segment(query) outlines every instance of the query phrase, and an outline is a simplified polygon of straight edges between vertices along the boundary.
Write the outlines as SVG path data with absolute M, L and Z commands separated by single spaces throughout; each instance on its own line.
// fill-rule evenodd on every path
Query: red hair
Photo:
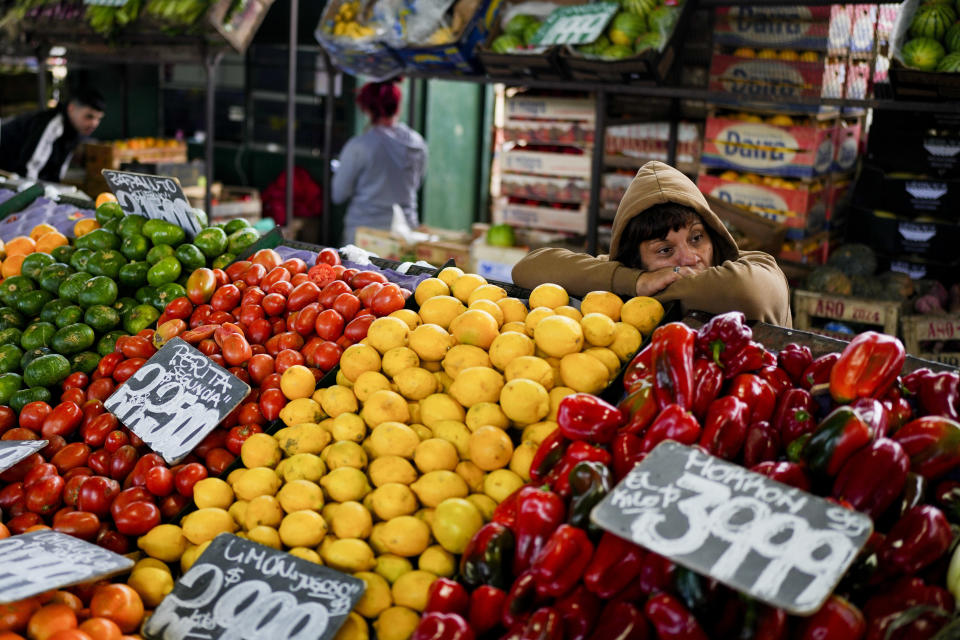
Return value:
M 356 102 L 363 110 L 370 114 L 372 121 L 376 121 L 382 118 L 391 118 L 397 114 L 402 96 L 400 89 L 392 80 L 383 82 L 370 82 L 362 86 L 357 95 Z

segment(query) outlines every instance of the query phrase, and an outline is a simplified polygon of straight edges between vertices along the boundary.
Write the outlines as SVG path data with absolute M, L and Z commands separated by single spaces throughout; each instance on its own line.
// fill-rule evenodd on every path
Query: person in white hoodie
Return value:
M 358 92 L 356 102 L 371 122 L 363 133 L 350 139 L 342 150 L 332 184 L 332 201 L 339 204 L 350 200 L 344 222 L 343 244 L 353 243 L 357 227 L 364 226 L 390 230 L 394 203 L 402 208 L 408 224 L 413 229 L 419 225 L 417 194 L 423 180 L 427 157 L 427 148 L 422 136 L 397 119 L 402 93 L 394 81 L 366 83 Z

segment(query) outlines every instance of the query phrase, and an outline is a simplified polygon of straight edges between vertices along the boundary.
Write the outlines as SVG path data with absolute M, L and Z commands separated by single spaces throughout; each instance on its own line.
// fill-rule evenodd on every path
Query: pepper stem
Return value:
M 713 359 L 716 364 L 721 368 L 724 368 L 724 366 L 720 359 L 720 353 L 724 350 L 725 346 L 722 340 L 714 340 L 711 344 Z

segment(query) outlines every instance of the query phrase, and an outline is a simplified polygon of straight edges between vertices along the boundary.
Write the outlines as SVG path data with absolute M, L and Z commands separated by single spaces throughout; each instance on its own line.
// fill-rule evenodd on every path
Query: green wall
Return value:
M 429 158 L 423 191 L 421 220 L 426 224 L 448 229 L 467 230 L 478 217 L 481 176 L 485 171 L 482 165 L 484 106 L 484 86 L 472 83 L 432 80 L 428 83 L 425 135 L 429 151 Z

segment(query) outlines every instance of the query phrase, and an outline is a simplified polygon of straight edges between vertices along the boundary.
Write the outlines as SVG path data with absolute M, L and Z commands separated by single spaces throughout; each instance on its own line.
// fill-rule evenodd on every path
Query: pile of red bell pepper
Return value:
M 858 335 L 843 351 L 814 358 L 808 347 L 793 343 L 774 354 L 755 341 L 742 313 L 720 314 L 696 331 L 679 322 L 661 326 L 629 365 L 624 377 L 625 396 L 617 408 L 589 394 L 568 395 L 558 407 L 558 429 L 541 443 L 530 467 L 531 483 L 505 499 L 471 541 L 461 559 L 459 582 L 443 578 L 435 582 L 415 640 L 457 640 L 483 638 L 526 640 L 741 638 L 832 640 L 930 639 L 954 620 L 954 595 L 960 587 L 946 584 L 960 508 L 960 376 L 921 369 L 902 376 L 905 351 L 898 339 L 871 331 Z M 589 519 L 590 510 L 646 455 L 667 438 L 687 444 L 871 516 L 876 531 L 832 595 L 818 612 L 806 618 L 793 617 L 596 527 Z

